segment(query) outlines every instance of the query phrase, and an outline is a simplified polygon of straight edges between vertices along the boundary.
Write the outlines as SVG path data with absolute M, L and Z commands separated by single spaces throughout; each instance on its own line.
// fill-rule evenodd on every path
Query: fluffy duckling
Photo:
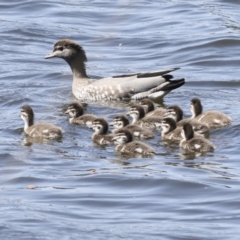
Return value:
M 198 137 L 194 136 L 194 133 L 192 125 L 189 123 L 185 123 L 181 132 L 182 139 L 180 143 L 180 147 L 185 150 L 191 152 L 210 152 L 214 151 L 215 148 L 213 144 L 208 140 L 202 137 Z
M 31 137 L 38 138 L 58 139 L 62 137 L 63 131 L 62 129 L 51 124 L 47 123 L 38 123 L 34 124 L 34 113 L 31 107 L 27 105 L 26 105 L 22 107 L 21 111 L 20 116 L 24 122 L 24 132 Z
M 76 102 L 74 102 L 69 105 L 65 113 L 65 114 L 69 114 L 70 118 L 69 117 L 69 122 L 73 124 L 84 125 L 85 125 L 90 128 L 92 127 L 92 123 L 97 117 L 96 115 L 90 114 L 84 114 L 84 111 L 82 105 Z
M 169 118 L 167 117 L 173 118 L 176 122 L 177 123 L 182 120 L 183 116 L 183 112 L 181 108 L 182 107 L 180 107 L 177 105 L 171 105 L 173 106 L 169 106 L 166 110 L 166 111 L 163 116 L 163 118 Z
M 92 136 L 92 140 L 100 145 L 103 145 L 112 144 L 112 138 L 115 136 L 112 134 L 108 134 L 108 124 L 106 120 L 102 118 L 96 118 L 92 123 L 92 129 L 95 131 L 93 135 Z
M 141 105 L 137 104 L 133 104 L 135 105 L 132 105 L 128 113 L 132 118 L 132 124 L 137 125 L 143 128 L 154 129 L 156 129 L 156 123 L 160 123 L 162 119 L 161 117 L 151 116 L 153 117 L 146 117 L 145 119 L 145 113 L 144 109 Z
M 231 124 L 232 123 L 232 119 L 225 114 L 222 113 L 217 111 L 207 111 L 203 113 L 202 112 L 203 108 L 200 99 L 196 98 L 194 98 L 191 100 L 191 104 L 190 108 L 192 115 L 192 119 L 195 119 L 200 122 L 205 123 L 209 126 L 210 129 L 213 129 L 223 127 Z
M 179 109 L 181 109 L 180 107 L 176 108 L 169 107 L 165 113 L 164 116 L 164 118 L 171 118 L 175 120 L 177 124 L 177 127 L 182 127 L 185 123 L 190 122 L 193 127 L 194 131 L 199 134 L 205 134 L 209 133 L 209 128 L 207 124 L 196 121 L 198 120 L 192 119 L 182 119 L 183 115 L 182 109 L 181 112 Z
M 131 132 L 131 133 L 134 137 L 138 137 L 142 139 L 147 139 L 154 138 L 154 135 L 152 131 L 148 129 L 145 129 L 137 125 L 131 124 L 129 124 L 129 121 L 127 117 L 123 115 L 117 115 L 113 120 L 112 125 L 115 127 L 114 134 L 118 133 L 120 129 L 126 129 Z
M 113 139 L 114 143 L 114 144 L 118 145 L 116 147 L 116 151 L 118 151 L 122 153 L 132 154 L 136 154 L 149 155 L 156 153 L 154 149 L 155 148 L 153 148 L 146 144 L 138 141 L 132 141 L 133 139 L 133 137 L 131 133 L 126 129 L 120 129 Z
M 154 106 L 153 101 L 148 98 L 146 98 L 142 99 L 139 103 L 144 109 L 145 113 L 145 117 L 163 117 L 164 113 L 166 112 L 166 108 L 162 107 L 159 107 L 155 109 Z
M 163 140 L 180 141 L 182 139 L 181 134 L 181 127 L 177 127 L 176 122 L 174 119 L 170 118 L 164 118 L 160 124 L 156 124 L 157 128 L 161 127 L 161 136 Z

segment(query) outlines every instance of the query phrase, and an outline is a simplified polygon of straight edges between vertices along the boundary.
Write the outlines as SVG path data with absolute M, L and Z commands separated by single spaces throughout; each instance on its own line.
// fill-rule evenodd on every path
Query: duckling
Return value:
M 145 117 L 152 117 L 154 116 L 159 117 L 163 117 L 164 113 L 166 112 L 166 108 L 162 107 L 159 107 L 155 109 L 154 106 L 153 101 L 148 98 L 146 98 L 142 99 L 139 103 L 144 109 L 145 113 Z
M 112 138 L 115 136 L 112 134 L 108 134 L 108 124 L 106 120 L 102 118 L 96 118 L 92 123 L 92 128 L 95 132 L 92 136 L 92 140 L 100 145 L 103 145 L 112 144 Z
M 113 120 L 112 125 L 115 127 L 114 134 L 118 133 L 120 129 L 126 129 L 131 132 L 131 133 L 134 137 L 138 137 L 142 139 L 147 139 L 154 138 L 154 135 L 152 131 L 148 129 L 145 129 L 137 125 L 131 124 L 129 124 L 129 121 L 127 117 L 123 115 L 117 115 Z
M 180 107 L 176 108 L 174 108 L 170 106 L 167 110 L 164 115 L 164 118 L 171 118 L 175 120 L 177 124 L 177 127 L 182 127 L 185 123 L 190 122 L 193 127 L 195 133 L 202 135 L 200 134 L 205 134 L 209 133 L 209 128 L 207 124 L 196 121 L 198 120 L 192 119 L 182 119 L 183 115 L 183 113 Z
M 173 106 L 169 106 L 166 110 L 166 111 L 163 116 L 163 118 L 167 118 L 169 117 L 173 118 L 176 122 L 177 123 L 182 120 L 183 116 L 183 112 L 181 108 L 182 107 L 180 107 L 177 105 L 171 105 Z
M 24 132 L 31 137 L 38 138 L 57 139 L 61 138 L 63 133 L 63 130 L 60 128 L 48 123 L 38 123 L 34 124 L 34 113 L 31 107 L 27 105 L 26 105 L 22 107 L 21 110 L 20 116 L 24 122 Z
M 190 152 L 213 152 L 215 148 L 215 146 L 208 140 L 202 137 L 198 137 L 194 136 L 194 133 L 192 125 L 189 123 L 185 123 L 181 132 L 182 139 L 179 145 L 180 145 L 181 148 Z
M 226 126 L 231 124 L 232 123 L 232 119 L 225 114 L 218 111 L 207 111 L 203 113 L 202 112 L 203 107 L 202 106 L 200 99 L 196 98 L 194 98 L 191 100 L 191 104 L 190 108 L 192 115 L 191 119 L 195 119 L 200 122 L 205 123 L 209 126 L 210 129 L 214 129 Z
M 176 122 L 174 119 L 170 118 L 164 118 L 161 122 L 160 124 L 156 124 L 157 128 L 161 127 L 161 135 L 163 140 L 180 141 L 182 139 L 181 134 L 181 127 L 177 127 Z
M 113 139 L 114 143 L 114 144 L 118 145 L 116 147 L 116 151 L 118 151 L 122 153 L 135 154 L 137 153 L 148 156 L 156 153 L 154 149 L 155 148 L 153 148 L 146 144 L 138 141 L 132 141 L 133 139 L 133 137 L 131 133 L 126 129 L 120 129 Z
M 70 118 L 69 117 L 69 122 L 73 124 L 84 125 L 85 125 L 90 128 L 92 127 L 92 123 L 97 117 L 96 115 L 90 114 L 84 114 L 84 111 L 82 105 L 76 102 L 74 102 L 69 105 L 65 114 L 69 114 Z
M 160 123 L 162 119 L 161 117 L 155 117 L 157 116 L 150 117 L 146 117 L 145 119 L 145 113 L 144 109 L 141 105 L 137 104 L 133 104 L 130 109 L 128 113 L 132 118 L 132 124 L 137 125 L 143 128 L 154 129 L 156 129 L 156 127 L 155 123 Z

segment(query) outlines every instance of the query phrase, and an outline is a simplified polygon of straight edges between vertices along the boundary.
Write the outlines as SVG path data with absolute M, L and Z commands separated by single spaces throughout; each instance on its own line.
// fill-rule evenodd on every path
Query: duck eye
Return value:
M 64 48 L 63 47 L 59 47 L 58 50 L 63 51 Z

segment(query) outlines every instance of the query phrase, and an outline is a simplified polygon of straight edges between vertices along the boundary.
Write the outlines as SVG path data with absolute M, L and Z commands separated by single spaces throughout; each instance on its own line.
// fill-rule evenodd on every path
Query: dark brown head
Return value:
M 128 125 L 129 125 L 129 121 L 128 118 L 124 115 L 118 115 L 112 120 L 114 121 L 110 124 L 112 125 L 116 128 L 119 129 Z
M 192 125 L 189 123 L 185 123 L 183 126 L 183 131 L 182 129 L 184 136 L 181 136 L 187 140 L 189 140 L 193 138 L 194 137 L 194 133 Z
M 49 54 L 45 57 L 46 59 L 55 57 L 62 58 L 68 62 L 70 61 L 77 56 L 81 58 L 82 62 L 86 62 L 87 60 L 87 58 L 85 52 L 81 46 L 75 42 L 69 39 L 62 39 L 64 40 L 59 40 L 59 41 L 55 43 L 52 53 Z
M 130 109 L 128 114 L 132 117 L 133 121 L 134 124 L 137 120 L 138 120 L 142 119 L 145 115 L 145 113 L 144 109 L 141 105 L 135 104 L 133 105 L 132 105 Z
M 173 105 L 167 108 L 171 111 L 172 110 L 174 115 L 175 112 L 175 114 L 176 118 L 175 116 L 176 122 L 177 122 L 181 120 L 182 120 L 183 116 L 183 112 L 181 108 L 177 105 Z
M 140 101 L 140 105 L 143 106 L 144 109 L 146 113 L 150 112 L 154 110 L 154 106 L 153 102 L 149 99 L 147 98 L 145 98 Z
M 65 114 L 69 114 L 72 118 L 76 118 L 83 115 L 84 111 L 82 105 L 79 103 L 75 102 L 70 104 L 69 105 L 65 113 Z
M 175 128 L 176 130 L 176 121 L 174 119 L 170 118 L 164 118 L 161 122 L 162 133 L 166 134 L 174 130 Z
M 28 124 L 28 127 L 32 126 L 34 123 L 34 113 L 31 107 L 27 105 L 26 105 L 21 108 L 21 112 L 20 116 L 24 122 Z
M 191 100 L 191 104 L 190 109 L 192 114 L 192 118 L 193 118 L 201 114 L 203 109 L 200 99 L 196 98 L 194 98 Z
M 116 135 L 115 135 L 113 139 L 115 145 L 116 144 L 125 144 L 132 141 L 133 139 L 132 134 L 126 129 L 121 129 L 123 130 L 119 130 Z
M 108 132 L 108 124 L 106 120 L 102 118 L 96 118 L 92 123 L 92 128 L 95 132 L 97 134 L 107 134 Z

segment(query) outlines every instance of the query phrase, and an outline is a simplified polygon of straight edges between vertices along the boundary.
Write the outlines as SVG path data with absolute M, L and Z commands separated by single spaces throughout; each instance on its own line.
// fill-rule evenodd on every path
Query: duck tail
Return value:
M 168 84 L 167 84 L 160 90 L 165 91 L 170 91 L 180 87 L 185 84 L 185 79 L 183 78 L 174 80 L 169 81 L 171 80 L 167 81 L 170 83 Z

